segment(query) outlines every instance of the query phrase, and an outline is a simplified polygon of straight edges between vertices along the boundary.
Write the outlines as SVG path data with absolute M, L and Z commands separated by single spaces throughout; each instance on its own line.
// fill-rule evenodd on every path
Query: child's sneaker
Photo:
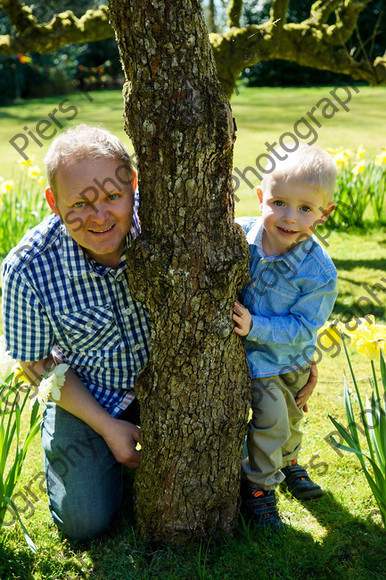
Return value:
M 283 531 L 285 527 L 279 515 L 276 505 L 275 490 L 265 490 L 261 488 L 251 488 L 243 482 L 241 490 L 242 504 L 242 513 L 246 516 L 247 520 L 251 520 L 257 527 L 275 531 Z
M 300 499 L 311 499 L 320 497 L 323 495 L 323 491 L 320 486 L 312 481 L 309 477 L 307 472 L 304 467 L 297 463 L 297 460 L 293 460 L 290 465 L 280 469 L 286 478 L 282 483 L 295 498 Z

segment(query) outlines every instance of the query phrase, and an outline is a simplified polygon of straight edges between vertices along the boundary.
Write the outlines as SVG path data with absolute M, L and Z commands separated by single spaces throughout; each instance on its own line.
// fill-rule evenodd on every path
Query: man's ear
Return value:
M 45 191 L 46 199 L 51 209 L 54 213 L 54 214 L 59 215 L 59 211 L 56 205 L 56 202 L 54 194 L 51 189 L 50 187 L 47 187 Z
M 138 178 L 137 173 L 133 168 L 132 173 L 131 183 L 133 187 L 133 191 L 135 194 L 136 188 L 137 190 Z
M 332 202 L 330 202 L 325 209 L 324 209 L 320 219 L 321 219 L 323 223 L 324 223 L 335 209 L 337 205 L 336 203 Z
M 264 203 L 263 202 L 263 193 L 261 188 L 259 187 L 257 187 L 257 194 L 260 204 Z

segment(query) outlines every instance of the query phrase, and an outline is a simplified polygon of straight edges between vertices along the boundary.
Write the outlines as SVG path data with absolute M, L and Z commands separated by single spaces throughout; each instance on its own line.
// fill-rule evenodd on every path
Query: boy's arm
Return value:
M 59 406 L 83 421 L 104 438 L 107 444 L 117 461 L 131 468 L 137 468 L 140 464 L 140 452 L 136 450 L 136 444 L 141 441 L 140 430 L 134 424 L 114 418 L 100 405 L 82 382 L 74 371 L 69 368 L 65 375 L 65 382 L 61 389 L 61 397 L 59 401 L 53 401 Z M 23 372 L 32 384 L 39 382 L 39 378 L 55 363 L 51 356 L 36 362 L 20 362 Z
M 252 318 L 248 310 L 239 302 L 235 300 L 233 319 L 235 323 L 234 331 L 241 336 L 247 336 L 252 326 Z M 299 390 L 295 399 L 297 406 L 303 409 L 304 412 L 308 412 L 308 400 L 312 394 L 317 382 L 318 375 L 317 368 L 317 364 L 312 360 L 310 371 L 310 374 L 308 382 L 303 388 Z

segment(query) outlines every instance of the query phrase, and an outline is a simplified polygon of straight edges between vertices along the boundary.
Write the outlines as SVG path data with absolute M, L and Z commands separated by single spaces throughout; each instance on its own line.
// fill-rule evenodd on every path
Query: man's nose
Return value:
M 97 202 L 93 204 L 93 210 L 91 213 L 91 219 L 96 222 L 101 223 L 105 220 L 108 213 L 108 208 L 106 204 L 101 201 L 98 200 Z

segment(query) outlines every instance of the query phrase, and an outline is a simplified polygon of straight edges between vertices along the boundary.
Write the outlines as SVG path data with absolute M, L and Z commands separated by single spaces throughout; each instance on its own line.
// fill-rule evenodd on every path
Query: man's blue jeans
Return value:
M 49 401 L 44 411 L 42 426 L 42 443 L 44 451 L 44 466 L 51 514 L 54 521 L 64 534 L 74 539 L 90 539 L 99 536 L 110 527 L 122 502 L 122 465 L 117 462 L 102 437 L 95 432 L 82 421 Z

